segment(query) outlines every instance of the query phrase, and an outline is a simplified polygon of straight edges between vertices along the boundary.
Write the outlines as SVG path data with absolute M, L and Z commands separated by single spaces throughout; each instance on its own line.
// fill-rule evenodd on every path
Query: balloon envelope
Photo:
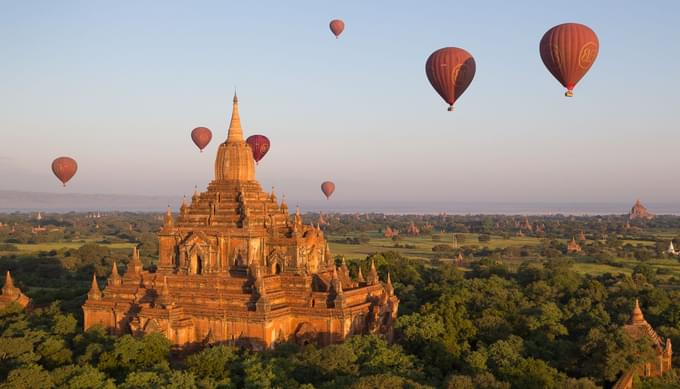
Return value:
M 326 196 L 328 200 L 333 193 L 335 189 L 335 184 L 330 181 L 326 181 L 321 184 L 321 189 L 325 196 Z
M 196 145 L 202 152 L 205 147 L 209 144 L 212 138 L 212 132 L 208 128 L 204 127 L 198 127 L 193 129 L 191 133 L 191 137 L 193 141 Z
M 437 92 L 449 105 L 448 111 L 453 111 L 453 105 L 458 98 L 463 94 L 473 80 L 476 69 L 476 64 L 474 58 L 466 50 L 454 47 L 447 47 L 438 50 L 432 53 L 427 60 L 426 65 L 426 72 L 428 80 Z
M 54 174 L 62 183 L 65 187 L 68 181 L 74 176 L 77 171 L 78 167 L 77 162 L 72 158 L 64 156 L 55 159 L 52 163 L 52 170 Z
M 568 91 L 564 94 L 572 97 L 574 87 L 590 69 L 598 55 L 599 49 L 599 41 L 594 31 L 584 25 L 576 23 L 564 23 L 556 26 L 547 31 L 541 39 L 539 47 L 541 59 L 548 70 Z
M 255 161 L 258 162 L 266 155 L 270 148 L 270 143 L 269 139 L 265 136 L 261 135 L 253 135 L 247 138 L 246 143 L 251 147 Z
M 330 22 L 330 29 L 337 39 L 339 36 L 344 30 L 345 25 L 343 21 L 339 19 L 335 19 Z

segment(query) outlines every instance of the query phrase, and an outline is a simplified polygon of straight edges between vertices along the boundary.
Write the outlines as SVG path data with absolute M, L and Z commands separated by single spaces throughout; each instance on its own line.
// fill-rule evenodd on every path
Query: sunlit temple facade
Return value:
M 323 345 L 340 342 L 352 335 L 370 333 L 381 334 L 391 340 L 399 303 L 389 277 L 382 283 L 373 264 L 365 278 L 361 272 L 352 278 L 345 263 L 337 267 L 321 228 L 303 224 L 299 209 L 291 216 L 284 198 L 279 202 L 274 192 L 264 193 L 255 175 L 255 162 L 250 148 L 244 140 L 238 109 L 238 99 L 234 97 L 232 115 L 226 141 L 219 146 L 215 163 L 215 176 L 205 192 L 195 192 L 190 202 L 183 201 L 176 219 L 169 209 L 159 236 L 160 246 L 156 272 L 144 271 L 136 248 L 126 272 L 122 277 L 115 265 L 105 288 L 101 291 L 95 277 L 84 308 L 84 329 L 100 324 L 116 334 L 164 333 L 176 346 L 225 343 L 257 348 L 272 347 L 276 342 L 290 341 Z
M 623 374 L 613 387 L 613 389 L 634 389 L 635 377 L 658 377 L 672 370 L 672 344 L 670 338 L 662 339 L 646 320 L 640 307 L 638 299 L 636 299 L 635 304 L 628 323 L 624 326 L 624 330 L 632 339 L 637 340 L 644 338 L 648 339 L 654 351 L 653 358 L 633 367 Z

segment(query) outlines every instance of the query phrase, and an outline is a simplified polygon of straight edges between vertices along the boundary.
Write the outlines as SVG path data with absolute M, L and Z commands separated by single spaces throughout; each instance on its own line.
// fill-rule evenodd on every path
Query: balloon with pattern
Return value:
M 453 111 L 453 105 L 465 91 L 473 80 L 476 69 L 476 64 L 474 59 L 469 52 L 463 49 L 455 47 L 447 47 L 435 51 L 429 57 L 426 62 L 426 74 L 428 79 L 432 86 L 443 99 L 449 104 L 448 111 Z
M 539 45 L 539 50 L 542 61 L 551 74 L 567 89 L 565 96 L 572 97 L 574 88 L 590 69 L 597 57 L 599 50 L 599 40 L 594 31 L 585 25 L 576 23 L 565 23 L 556 26 L 547 31 L 542 38 Z
M 270 141 L 266 136 L 262 135 L 252 135 L 246 139 L 246 143 L 251 147 L 254 159 L 257 163 L 266 155 L 270 148 Z

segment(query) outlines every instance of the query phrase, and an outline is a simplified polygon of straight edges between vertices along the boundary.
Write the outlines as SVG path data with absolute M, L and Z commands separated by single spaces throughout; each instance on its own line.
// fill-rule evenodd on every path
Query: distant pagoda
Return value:
M 583 242 L 587 239 L 585 234 L 583 230 L 582 229 L 579 233 L 578 237 L 578 241 Z
M 571 238 L 573 239 L 568 243 L 567 248 L 567 252 L 577 254 L 582 252 L 582 247 L 576 242 L 575 238 Z
M 414 222 L 411 222 L 406 232 L 409 235 L 416 236 L 420 235 L 420 229 L 416 226 Z
M 629 220 L 634 220 L 638 219 L 647 220 L 651 220 L 655 218 L 654 214 L 648 211 L 648 209 L 641 203 L 639 199 L 638 199 L 632 208 L 629 214 Z
M 383 234 L 385 238 L 391 238 L 397 236 L 398 236 L 398 231 L 393 230 L 390 226 L 387 226 L 385 229 Z
M 23 294 L 21 290 L 17 287 L 14 284 L 10 271 L 6 271 L 5 282 L 2 288 L 0 296 L 0 309 L 4 308 L 8 306 L 13 303 L 20 305 L 21 307 L 25 307 L 29 304 L 30 300 L 27 296 Z
M 278 342 L 325 345 L 342 341 L 355 334 L 377 333 L 391 341 L 399 303 L 388 275 L 386 282 L 381 282 L 373 263 L 365 280 L 361 274 L 352 279 L 345 263 L 337 269 L 322 230 L 317 226 L 303 224 L 299 208 L 291 218 L 284 196 L 279 202 L 274 192 L 264 193 L 255 176 L 255 162 L 250 148 L 244 140 L 238 108 L 238 98 L 234 96 L 231 120 L 226 141 L 218 146 L 213 179 L 205 192 L 194 192 L 190 202 L 183 200 L 177 219 L 168 208 L 159 237 L 159 256 L 156 273 L 143 270 L 138 251 L 134 250 L 125 274 L 121 276 L 115 264 L 105 289 L 101 291 L 95 277 L 83 308 L 85 329 L 98 325 L 103 326 L 115 334 L 134 334 L 163 333 L 175 346 L 227 343 L 258 349 L 271 347 Z

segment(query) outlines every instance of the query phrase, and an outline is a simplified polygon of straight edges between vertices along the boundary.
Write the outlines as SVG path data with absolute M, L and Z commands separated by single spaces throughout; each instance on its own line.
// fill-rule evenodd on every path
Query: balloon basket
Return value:
M 564 95 L 567 97 L 573 97 L 573 91 L 571 90 L 567 90 Z
M 453 105 L 450 105 L 447 109 L 448 112 L 450 112 L 454 111 L 454 109 Z

